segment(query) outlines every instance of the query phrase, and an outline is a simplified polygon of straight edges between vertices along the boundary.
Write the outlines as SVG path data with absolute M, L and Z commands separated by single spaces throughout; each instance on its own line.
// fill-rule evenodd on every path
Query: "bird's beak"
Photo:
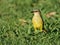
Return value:
M 33 11 L 30 12 L 33 13 Z

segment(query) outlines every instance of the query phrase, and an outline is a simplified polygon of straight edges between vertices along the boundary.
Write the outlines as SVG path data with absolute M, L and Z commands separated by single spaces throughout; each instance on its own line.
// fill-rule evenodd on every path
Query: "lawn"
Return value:
M 0 0 L 0 45 L 60 45 L 60 0 Z M 34 29 L 32 24 L 32 20 L 31 22 L 33 15 L 31 12 L 34 8 L 38 8 L 37 9 L 41 10 L 41 14 L 44 24 L 44 29 L 48 31 L 47 33 L 41 32 L 36 34 L 34 33 Z M 46 15 L 48 12 L 52 12 L 50 11 L 54 11 L 58 13 L 53 16 L 49 18 L 46 17 Z M 34 7 L 33 6 L 34 4 Z

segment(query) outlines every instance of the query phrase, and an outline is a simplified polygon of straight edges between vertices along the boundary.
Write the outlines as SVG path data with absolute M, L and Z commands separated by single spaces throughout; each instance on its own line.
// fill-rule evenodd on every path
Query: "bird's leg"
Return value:
M 42 25 L 40 28 L 40 32 L 44 31 L 42 29 Z
M 36 33 L 37 31 L 36 27 L 35 29 L 34 27 L 35 31 Z
M 37 31 L 36 27 L 35 26 L 34 29 L 36 33 Z
M 48 31 L 44 30 L 43 31 L 42 25 L 40 28 L 40 32 L 45 32 L 46 33 Z

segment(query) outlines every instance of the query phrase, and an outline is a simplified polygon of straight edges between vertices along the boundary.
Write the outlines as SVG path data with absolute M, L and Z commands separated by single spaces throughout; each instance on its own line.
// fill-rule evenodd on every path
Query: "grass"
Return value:
M 59 14 L 60 11 L 60 0 L 0 0 L 0 45 L 60 45 L 60 12 Z M 44 20 L 44 29 L 50 32 L 44 33 L 40 33 L 34 34 L 33 31 L 34 33 L 34 28 L 33 28 L 31 20 L 32 20 L 33 14 L 31 12 L 33 8 L 37 8 L 41 10 L 42 16 L 43 22 Z M 57 14 L 53 17 L 49 18 L 48 19 L 45 15 L 49 12 L 52 11 L 56 11 L 58 14 Z M 25 25 L 21 25 L 21 22 L 18 20 L 22 18 L 25 19 L 28 23 L 29 24 L 25 23 L 23 24 Z M 36 3 L 35 7 L 30 6 L 34 3 Z

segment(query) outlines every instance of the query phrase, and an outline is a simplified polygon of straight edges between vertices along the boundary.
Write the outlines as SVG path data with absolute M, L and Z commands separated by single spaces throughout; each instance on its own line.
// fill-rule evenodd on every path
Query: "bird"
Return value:
M 41 13 L 39 9 L 34 9 L 32 12 L 34 16 L 33 15 L 32 22 L 35 32 L 38 30 L 40 30 L 41 33 L 43 30 L 43 21 L 41 15 Z

